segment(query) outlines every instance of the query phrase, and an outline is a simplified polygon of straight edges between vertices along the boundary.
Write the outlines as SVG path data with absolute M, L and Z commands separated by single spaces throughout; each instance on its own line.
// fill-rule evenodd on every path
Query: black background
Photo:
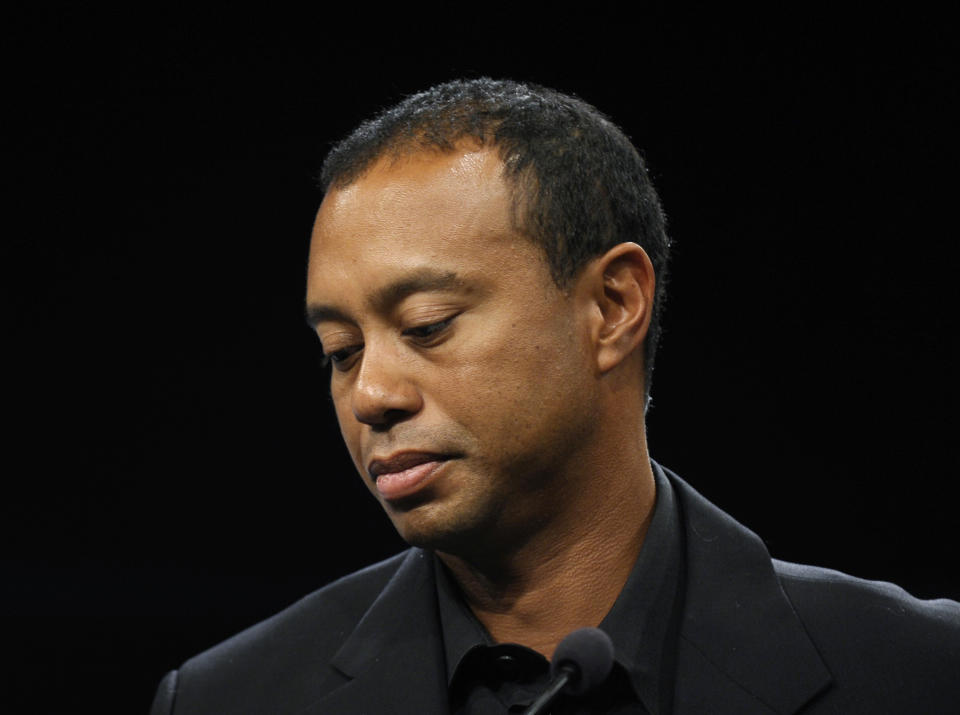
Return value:
M 304 12 L 177 9 L 117 11 L 44 6 L 7 23 L 7 223 L 2 250 L 6 290 L 5 477 L 0 511 L 6 668 L 1 707 L 5 712 L 145 712 L 159 677 L 186 658 L 343 574 L 403 547 L 355 474 L 338 439 L 315 340 L 301 320 L 306 244 L 319 197 L 312 180 L 328 146 L 369 114 L 410 92 L 453 77 L 487 75 L 535 81 L 577 94 L 612 116 L 645 152 L 671 221 L 677 251 L 648 428 L 653 455 L 765 538 L 774 555 L 899 583 L 920 597 L 960 596 L 955 550 L 957 269 L 956 193 L 954 32 L 946 19 L 919 5 L 847 12 L 801 4 L 794 11 L 737 11 L 706 4 L 685 9 L 570 10 L 520 17 L 516 8 L 412 9 L 385 18 L 369 7 Z

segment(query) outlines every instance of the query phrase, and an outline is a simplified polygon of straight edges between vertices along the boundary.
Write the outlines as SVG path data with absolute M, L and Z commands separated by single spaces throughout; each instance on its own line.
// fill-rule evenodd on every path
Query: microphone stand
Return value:
M 523 715 L 541 715 L 547 712 L 547 708 L 550 706 L 570 680 L 577 675 L 577 671 L 576 667 L 565 663 L 559 668 L 559 672 L 544 692 L 528 708 Z

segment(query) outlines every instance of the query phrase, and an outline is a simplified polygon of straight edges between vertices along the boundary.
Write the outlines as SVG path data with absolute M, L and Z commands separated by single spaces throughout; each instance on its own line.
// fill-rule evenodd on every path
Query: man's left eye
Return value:
M 403 335 L 419 339 L 427 339 L 433 337 L 450 326 L 456 316 L 452 316 L 448 318 L 437 322 L 405 329 Z

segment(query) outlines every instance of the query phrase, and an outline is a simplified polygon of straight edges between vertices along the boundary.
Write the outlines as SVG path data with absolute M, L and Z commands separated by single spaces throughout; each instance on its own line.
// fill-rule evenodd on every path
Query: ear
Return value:
M 635 354 L 642 358 L 642 344 L 647 333 L 651 319 L 655 286 L 655 276 L 651 261 L 645 251 L 637 243 L 627 242 L 615 246 L 589 264 L 584 277 L 589 283 L 590 300 L 594 302 L 592 334 L 597 368 L 600 373 L 606 373 Z

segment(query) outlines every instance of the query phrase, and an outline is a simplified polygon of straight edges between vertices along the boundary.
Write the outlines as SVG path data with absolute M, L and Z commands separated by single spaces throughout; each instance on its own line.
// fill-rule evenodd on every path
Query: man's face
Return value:
M 519 538 L 572 496 L 578 450 L 591 431 L 595 377 L 581 302 L 555 287 L 540 250 L 512 230 L 510 197 L 496 154 L 485 149 L 442 154 L 422 153 L 396 162 L 382 161 L 352 185 L 329 193 L 321 206 L 314 228 L 308 274 L 307 303 L 325 354 L 332 360 L 331 391 L 342 434 L 356 467 L 401 534 L 410 543 L 448 551 L 499 538 Z

